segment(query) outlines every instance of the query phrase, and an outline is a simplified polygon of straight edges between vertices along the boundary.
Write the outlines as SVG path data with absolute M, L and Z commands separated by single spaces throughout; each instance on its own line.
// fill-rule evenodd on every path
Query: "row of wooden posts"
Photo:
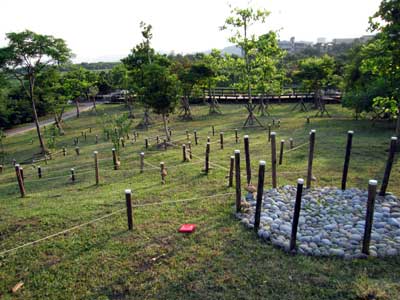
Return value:
M 372 227 L 377 186 L 377 180 L 369 180 L 368 189 L 368 196 L 363 240 L 362 245 L 362 253 L 368 255 L 369 255 L 369 246 L 370 244 Z M 295 203 L 292 220 L 292 226 L 289 248 L 289 252 L 296 253 L 296 246 L 298 226 L 301 209 L 301 205 L 304 181 L 304 179 L 300 178 L 297 181 L 297 189 Z M 258 184 L 257 189 L 256 206 L 254 220 L 254 228 L 257 233 L 260 226 L 260 220 L 263 197 L 265 168 L 266 162 L 260 160 L 259 165 Z M 236 207 L 238 213 L 241 207 L 240 196 L 240 190 L 237 189 Z M 240 184 L 240 175 L 236 177 L 237 184 Z M 237 159 L 236 166 L 240 167 L 239 159 Z M 235 154 L 240 152 L 236 150 Z

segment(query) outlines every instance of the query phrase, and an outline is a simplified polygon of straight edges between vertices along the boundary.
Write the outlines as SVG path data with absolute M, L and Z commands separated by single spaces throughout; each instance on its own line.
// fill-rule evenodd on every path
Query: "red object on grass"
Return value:
M 196 227 L 196 225 L 194 224 L 185 224 L 181 225 L 181 226 L 178 231 L 182 233 L 190 233 L 194 231 Z

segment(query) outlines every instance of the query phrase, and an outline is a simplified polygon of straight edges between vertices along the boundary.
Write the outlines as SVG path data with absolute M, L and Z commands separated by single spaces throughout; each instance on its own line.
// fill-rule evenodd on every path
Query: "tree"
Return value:
M 232 15 L 225 20 L 225 24 L 221 28 L 221 30 L 225 30 L 229 28 L 233 34 L 229 39 L 230 42 L 236 44 L 242 51 L 243 58 L 237 58 L 237 67 L 240 71 L 241 75 L 240 82 L 242 86 L 247 89 L 249 101 L 246 107 L 249 113 L 249 115 L 244 125 L 245 126 L 254 124 L 256 120 L 262 128 L 263 126 L 254 115 L 253 110 L 254 112 L 255 106 L 252 102 L 252 94 L 251 90 L 254 83 L 252 74 L 254 70 L 254 68 L 252 56 L 255 49 L 256 41 L 256 36 L 249 32 L 251 26 L 258 22 L 265 23 L 267 16 L 271 13 L 266 10 L 255 10 L 252 8 L 234 8 L 231 12 Z
M 175 74 L 171 74 L 170 70 L 165 66 L 155 63 L 144 65 L 144 73 L 143 71 L 144 80 L 143 99 L 146 105 L 152 109 L 154 113 L 162 115 L 164 128 L 167 141 L 170 141 L 170 137 L 167 125 L 167 118 L 168 114 L 173 112 L 177 104 L 179 97 L 180 89 L 178 80 Z
M 374 73 L 385 78 L 389 84 L 388 97 L 394 99 L 397 103 L 398 109 L 395 133 L 397 137 L 400 137 L 400 0 L 383 0 L 380 5 L 378 10 L 370 19 L 370 30 L 373 32 L 378 32 L 377 37 L 380 41 L 382 48 L 382 53 L 386 59 L 382 61 L 382 57 L 376 57 L 370 60 L 371 65 L 374 66 Z
M 324 57 L 315 57 L 307 58 L 299 62 L 298 70 L 296 71 L 294 76 L 299 80 L 302 86 L 305 90 L 314 92 L 315 107 L 319 109 L 317 114 L 321 113 L 321 117 L 325 111 L 329 115 L 322 100 L 322 90 L 328 88 L 332 83 L 334 78 L 335 62 L 333 58 L 327 55 L 322 56 Z
M 18 80 L 31 101 L 33 117 L 35 123 L 40 146 L 43 153 L 47 151 L 41 134 L 39 124 L 35 100 L 35 83 L 37 75 L 47 66 L 52 65 L 58 65 L 67 62 L 72 55 L 64 40 L 48 35 L 37 34 L 28 30 L 18 33 L 7 33 L 6 36 L 8 40 L 8 46 L 0 49 L 0 69 L 11 74 Z
M 124 100 L 129 112 L 128 118 L 134 118 L 133 104 L 135 97 L 135 85 L 132 81 L 132 77 L 129 76 L 129 72 L 124 64 L 119 64 L 114 67 L 110 72 L 111 84 L 114 89 L 118 89 L 124 91 Z

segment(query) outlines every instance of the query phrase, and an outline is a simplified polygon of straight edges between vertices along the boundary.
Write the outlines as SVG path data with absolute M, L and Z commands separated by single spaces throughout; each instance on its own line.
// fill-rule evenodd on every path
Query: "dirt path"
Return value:
M 34 122 L 26 124 L 24 126 L 16 128 L 5 130 L 5 134 L 7 137 L 12 136 L 19 134 L 21 134 L 31 130 L 36 129 Z M 76 110 L 74 109 L 63 114 L 63 118 L 61 119 L 65 120 L 76 116 Z M 92 108 L 92 103 L 84 103 L 80 105 L 80 111 L 81 113 L 88 110 Z M 50 119 L 43 120 L 39 122 L 40 126 L 41 127 L 54 123 L 54 118 L 50 118 Z

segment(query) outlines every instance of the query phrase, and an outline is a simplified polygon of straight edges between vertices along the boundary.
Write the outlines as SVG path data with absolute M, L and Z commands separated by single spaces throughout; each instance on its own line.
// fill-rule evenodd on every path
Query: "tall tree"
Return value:
M 179 82 L 175 74 L 172 74 L 167 66 L 160 65 L 156 63 L 145 65 L 144 70 L 144 81 L 145 83 L 143 93 L 145 103 L 157 114 L 161 114 L 163 121 L 163 125 L 167 141 L 170 141 L 170 137 L 167 125 L 167 118 L 168 114 L 173 112 L 177 104 L 180 91 Z
M 250 125 L 254 125 L 254 121 L 258 122 L 260 126 L 263 126 L 254 115 L 255 106 L 252 102 L 252 93 L 251 91 L 253 83 L 252 78 L 252 74 L 254 70 L 254 66 L 252 63 L 252 53 L 256 47 L 256 35 L 250 32 L 250 28 L 257 23 L 265 23 L 266 19 L 270 12 L 266 10 L 255 10 L 250 7 L 248 8 L 234 8 L 231 12 L 232 15 L 225 20 L 225 24 L 221 28 L 221 30 L 229 29 L 233 34 L 229 39 L 229 41 L 238 46 L 242 51 L 243 58 L 237 58 L 237 66 L 242 75 L 240 80 L 242 84 L 247 90 L 249 100 L 246 107 L 249 113 L 249 115 L 244 125 L 245 126 Z
M 390 88 L 388 97 L 397 102 L 398 109 L 397 110 L 397 119 L 395 133 L 397 137 L 400 137 L 400 0 L 382 0 L 378 10 L 370 19 L 370 30 L 373 32 L 378 32 L 378 39 L 381 41 L 384 52 L 387 59 L 383 62 L 377 56 L 378 63 L 370 62 L 375 66 L 374 70 L 376 74 L 379 74 L 385 78 L 389 83 Z
M 32 106 L 33 118 L 35 123 L 40 146 L 43 153 L 47 152 L 47 150 L 41 134 L 36 107 L 35 98 L 35 83 L 37 75 L 47 66 L 52 65 L 58 65 L 67 62 L 72 55 L 64 40 L 48 35 L 37 34 L 28 30 L 18 33 L 7 33 L 6 36 L 8 40 L 8 46 L 0 49 L 0 68 L 6 72 L 10 73 L 18 80 L 30 99 Z

